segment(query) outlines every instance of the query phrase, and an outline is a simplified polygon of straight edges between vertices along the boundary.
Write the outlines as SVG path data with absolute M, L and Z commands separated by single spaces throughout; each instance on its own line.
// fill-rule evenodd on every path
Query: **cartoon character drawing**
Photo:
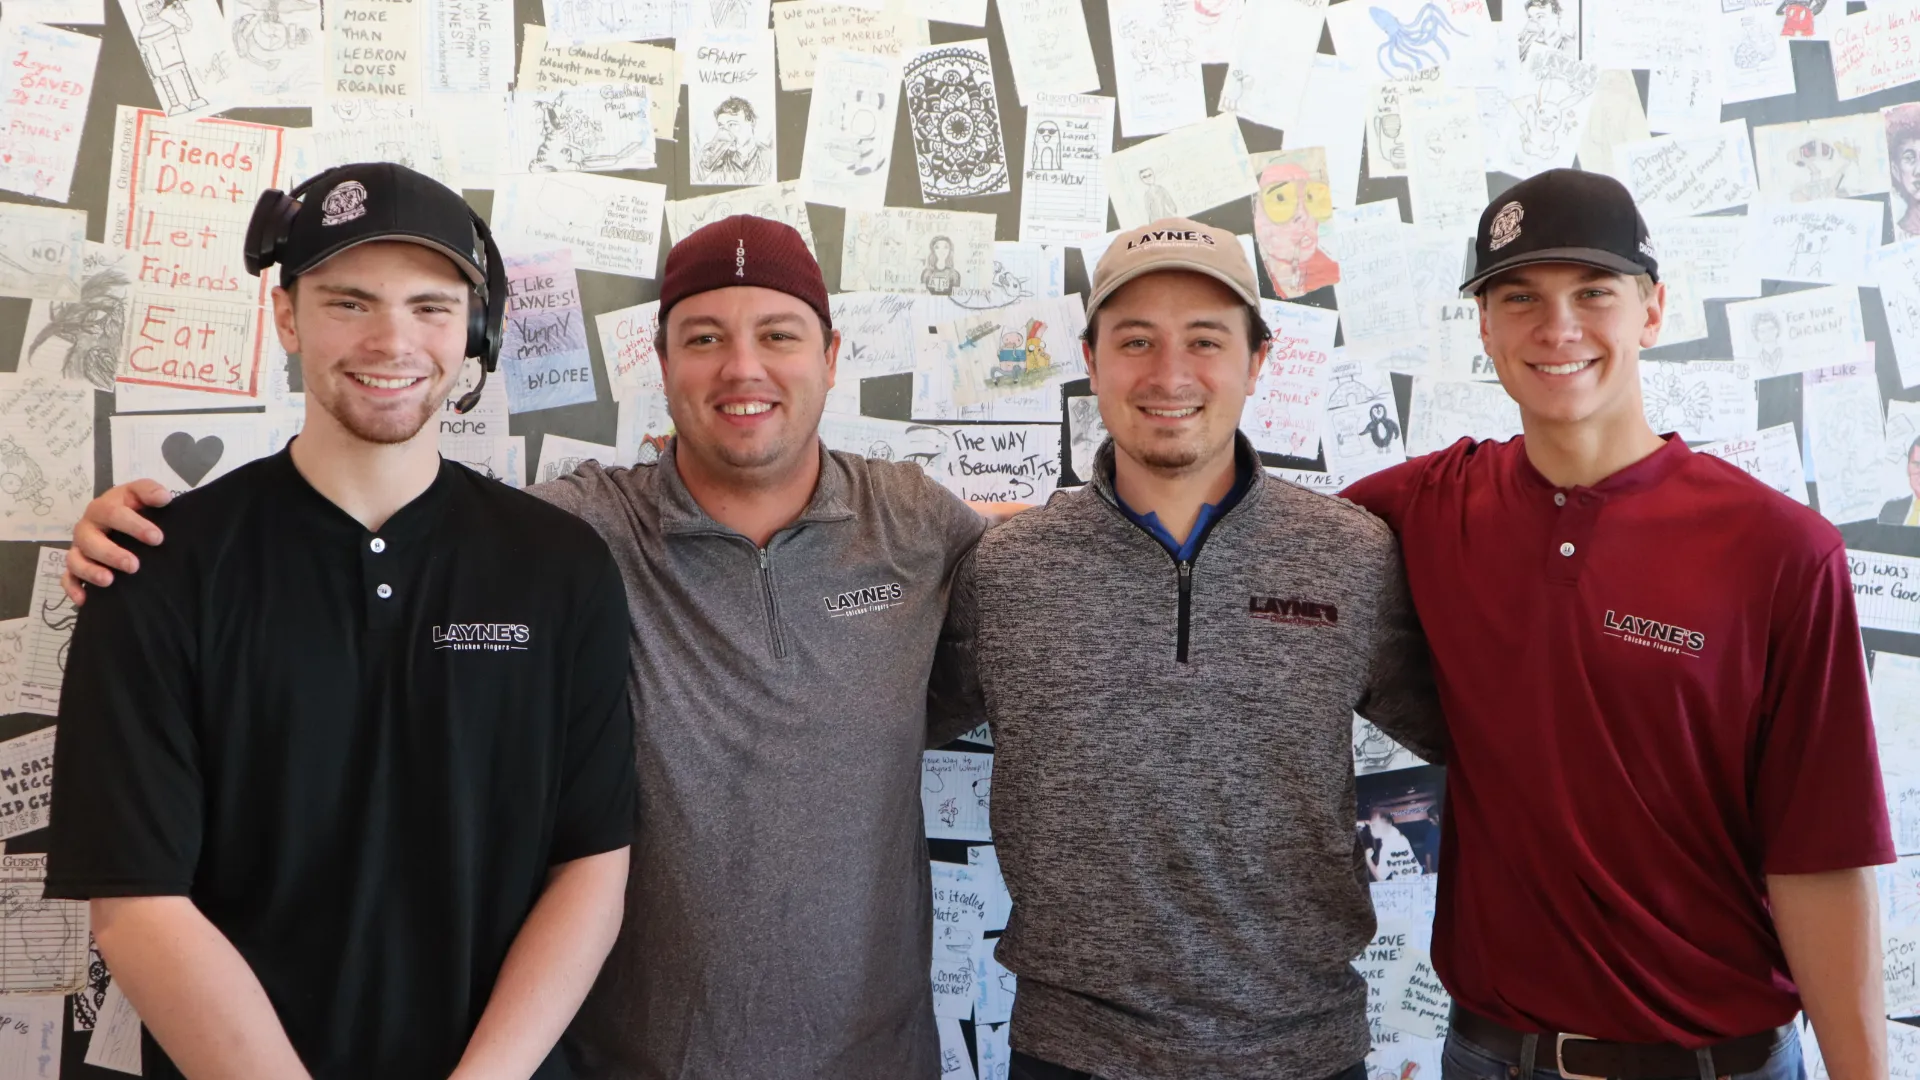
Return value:
M 1026 345 L 1018 331 L 1008 331 L 1002 335 L 997 363 L 988 375 L 988 385 L 996 385 L 1002 382 L 1016 382 L 1025 374 L 1028 354 Z
M 1052 368 L 1053 362 L 1042 337 L 1046 325 L 1038 319 L 1028 321 L 1025 334 L 1026 357 L 1026 368 L 1029 373 L 1046 372 Z
M 1752 15 L 1741 16 L 1740 40 L 1734 50 L 1734 62 L 1736 67 L 1745 70 L 1757 68 L 1772 60 L 1778 49 L 1779 38 L 1771 33 L 1768 26 Z
M 69 348 L 61 366 L 63 378 L 85 380 L 100 390 L 113 390 L 121 342 L 125 332 L 129 278 L 117 269 L 108 268 L 84 277 L 79 300 L 68 302 L 54 301 L 49 304 L 50 321 L 36 335 L 24 353 L 30 359 L 44 343 L 56 339 L 66 342 Z
M 1785 362 L 1784 348 L 1781 343 L 1783 329 L 1779 318 L 1771 312 L 1761 311 L 1753 314 L 1749 323 L 1750 333 L 1760 352 L 1755 360 L 1756 364 L 1769 375 L 1777 373 Z
M 1158 182 L 1153 168 L 1143 168 L 1137 173 L 1142 186 L 1142 196 L 1145 207 L 1147 220 L 1150 222 L 1180 216 L 1178 206 L 1170 192 Z
M 774 179 L 774 151 L 771 143 L 758 135 L 758 116 L 752 104 L 743 98 L 735 96 L 724 100 L 714 109 L 715 133 L 699 150 L 698 173 L 703 183 L 736 184 L 761 184 Z
M 1052 121 L 1043 121 L 1035 127 L 1031 156 L 1031 167 L 1036 171 L 1052 172 L 1061 170 L 1061 140 L 1058 125 Z
M 1519 59 L 1524 63 L 1535 48 L 1540 48 L 1567 53 L 1572 51 L 1575 41 L 1574 32 L 1567 27 L 1563 0 L 1527 0 L 1525 7 L 1526 22 L 1517 39 Z
M 1792 192 L 1793 201 L 1807 201 L 1842 197 L 1841 189 L 1851 169 L 1858 164 L 1859 151 L 1848 142 L 1835 143 L 1815 137 L 1798 147 L 1792 154 L 1793 166 L 1802 173 Z
M 48 481 L 39 463 L 10 435 L 0 436 L 0 493 L 8 496 L 17 504 L 25 506 L 36 516 L 46 517 L 53 509 L 53 502 L 47 493 Z
M 882 145 L 876 136 L 882 116 L 892 105 L 886 91 L 863 89 L 855 90 L 850 100 L 841 103 L 829 118 L 830 132 L 823 144 L 829 156 L 839 163 L 848 175 L 856 177 L 867 176 L 887 168 L 890 145 Z
M 921 278 L 922 285 L 928 293 L 949 297 L 961 283 L 961 274 L 954 265 L 954 245 L 950 238 L 943 235 L 933 237 L 929 244 L 929 251 Z
M 208 103 L 197 92 L 181 38 L 193 28 L 193 21 L 181 0 L 140 0 L 139 9 L 143 24 L 136 34 L 138 47 L 168 116 L 205 108 Z
M 1369 144 L 1370 152 L 1383 159 L 1396 171 L 1404 173 L 1407 163 L 1406 146 L 1402 117 L 1398 112 L 1377 114 L 1373 119 L 1371 126 L 1373 137 Z
M 282 14 L 315 10 L 319 4 L 306 0 L 229 0 L 251 8 L 250 12 L 234 20 L 231 30 L 235 52 L 242 59 L 269 70 L 277 70 L 282 62 L 279 53 L 306 45 L 311 38 L 311 31 L 305 26 L 288 24 L 282 20 Z
M 1398 424 L 1388 416 L 1386 405 L 1376 402 L 1370 406 L 1368 424 L 1362 429 L 1361 434 L 1368 436 L 1376 448 L 1384 450 L 1390 448 L 1401 433 Z
M 616 147 L 608 139 L 618 137 L 618 131 L 610 131 L 605 119 L 611 117 L 622 129 L 647 122 L 638 97 L 611 86 L 598 89 L 599 102 L 583 101 L 577 96 L 535 102 L 541 134 L 527 167 L 530 172 L 544 173 L 617 168 L 645 147 L 645 138 L 634 139 Z
M 1289 300 L 1340 281 L 1339 265 L 1319 247 L 1319 226 L 1331 218 L 1333 210 L 1329 186 L 1322 180 L 1316 180 L 1304 165 L 1280 161 L 1263 168 L 1254 219 L 1256 239 L 1277 297 Z
M 1825 8 L 1827 0 L 1783 0 L 1774 14 L 1784 17 L 1780 37 L 1812 37 L 1815 33 L 1815 19 Z
M 1444 11 L 1434 3 L 1424 4 L 1409 22 L 1403 23 L 1387 9 L 1376 6 L 1369 9 L 1370 16 L 1386 37 L 1375 54 L 1381 72 L 1399 71 L 1409 74 L 1434 66 L 1451 57 L 1450 49 L 1442 38 L 1442 32 L 1458 37 L 1467 36 L 1449 21 Z M 1431 50 L 1436 47 L 1441 55 L 1435 56 Z

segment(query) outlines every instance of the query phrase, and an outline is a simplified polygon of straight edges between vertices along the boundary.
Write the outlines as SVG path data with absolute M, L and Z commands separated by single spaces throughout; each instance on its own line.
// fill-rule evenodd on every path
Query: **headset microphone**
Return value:
M 455 402 L 453 409 L 458 414 L 466 414 L 476 406 L 479 402 L 488 377 L 488 368 L 483 364 L 481 368 L 480 379 L 472 390 L 464 394 Z

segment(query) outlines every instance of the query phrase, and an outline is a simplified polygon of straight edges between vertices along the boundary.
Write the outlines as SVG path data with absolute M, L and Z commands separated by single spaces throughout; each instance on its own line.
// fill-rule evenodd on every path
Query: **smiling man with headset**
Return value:
M 100 950 L 149 1029 L 148 1077 L 567 1077 L 554 1045 L 592 983 L 620 925 L 635 810 L 624 588 L 606 546 L 583 521 L 439 457 L 435 419 L 467 356 L 496 363 L 506 291 L 501 258 L 484 224 L 454 191 L 404 167 L 383 162 L 330 169 L 291 193 L 265 192 L 248 233 L 247 269 L 283 268 L 272 302 L 277 333 L 305 376 L 306 426 L 291 446 L 149 513 L 169 542 L 139 551 L 143 572 L 91 597 L 75 630 L 60 713 L 47 896 L 88 899 Z

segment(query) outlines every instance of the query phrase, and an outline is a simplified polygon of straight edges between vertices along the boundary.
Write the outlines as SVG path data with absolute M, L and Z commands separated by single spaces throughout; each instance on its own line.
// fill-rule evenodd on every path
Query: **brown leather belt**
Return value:
M 1765 1065 L 1784 1033 L 1784 1028 L 1718 1042 L 1705 1048 L 1712 1056 L 1704 1068 L 1699 1052 L 1670 1043 L 1652 1044 L 1602 1041 L 1571 1033 L 1547 1032 L 1538 1033 L 1535 1067 L 1556 1070 L 1567 1080 L 1700 1080 L 1701 1076 L 1724 1077 L 1757 1071 Z M 1521 1062 L 1525 1034 L 1456 1006 L 1451 1026 L 1460 1036 L 1498 1058 L 1516 1064 Z

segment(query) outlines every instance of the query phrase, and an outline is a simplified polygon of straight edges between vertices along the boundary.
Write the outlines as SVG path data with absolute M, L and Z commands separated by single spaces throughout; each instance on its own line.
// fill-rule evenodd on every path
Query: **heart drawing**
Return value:
M 165 438 L 161 446 L 162 457 L 171 469 L 191 487 L 196 487 L 219 462 L 224 452 L 224 443 L 219 437 L 210 435 L 196 440 L 188 432 L 176 431 Z

